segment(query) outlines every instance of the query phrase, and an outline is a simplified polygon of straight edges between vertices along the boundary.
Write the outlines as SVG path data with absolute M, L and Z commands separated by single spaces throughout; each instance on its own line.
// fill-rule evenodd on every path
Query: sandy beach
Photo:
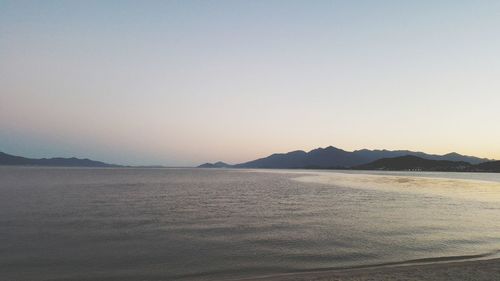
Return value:
M 462 281 L 489 281 L 500 280 L 500 259 L 492 259 L 488 260 L 465 261 L 415 265 L 390 266 L 358 269 L 335 270 L 307 273 L 303 273 L 247 279 L 244 280 L 275 281 L 301 281 L 305 280 L 324 281 L 425 281 L 448 281 L 453 280 Z

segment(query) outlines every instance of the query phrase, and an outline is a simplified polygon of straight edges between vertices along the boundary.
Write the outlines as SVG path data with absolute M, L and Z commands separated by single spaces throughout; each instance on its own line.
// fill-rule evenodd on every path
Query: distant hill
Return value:
M 421 171 L 465 171 L 471 168 L 471 164 L 467 162 L 459 161 L 437 160 L 433 160 L 425 159 L 420 157 L 409 155 L 399 157 L 391 158 L 386 158 L 380 159 L 370 163 L 352 167 L 352 169 L 363 170 L 379 170 L 402 171 L 414 170 Z
M 489 159 L 476 157 L 472 156 L 462 155 L 455 152 L 450 153 L 442 155 L 429 154 L 422 152 L 418 152 L 406 150 L 397 150 L 393 151 L 387 150 L 369 150 L 365 149 L 363 150 L 359 150 L 352 152 L 361 156 L 372 159 L 368 162 L 383 158 L 391 158 L 409 155 L 415 156 L 426 159 L 433 160 L 459 161 L 467 162 L 473 164 L 477 164 L 489 161 L 492 161 Z
M 121 167 L 118 165 L 114 165 L 88 159 L 70 158 L 48 158 L 34 159 L 11 155 L 6 153 L 0 152 L 0 165 L 23 166 L 48 166 L 71 167 Z
M 230 168 L 233 166 L 226 163 L 219 161 L 220 162 L 212 163 L 206 163 L 198 166 L 198 168 Z
M 337 168 L 348 168 L 372 162 L 379 159 L 399 157 L 409 155 L 418 157 L 430 160 L 467 162 L 473 164 L 477 164 L 489 161 L 490 160 L 471 156 L 461 155 L 457 153 L 451 153 L 443 155 L 437 155 L 405 150 L 398 150 L 394 151 L 386 150 L 370 150 L 366 149 L 349 152 L 332 146 L 324 148 L 318 148 L 308 152 L 302 151 L 295 151 L 284 153 L 273 154 L 267 157 L 235 165 L 232 167 L 241 168 L 316 168 L 320 169 Z
M 471 171 L 478 172 L 500 172 L 500 161 L 489 161 L 491 162 L 487 162 L 475 165 L 471 168 Z

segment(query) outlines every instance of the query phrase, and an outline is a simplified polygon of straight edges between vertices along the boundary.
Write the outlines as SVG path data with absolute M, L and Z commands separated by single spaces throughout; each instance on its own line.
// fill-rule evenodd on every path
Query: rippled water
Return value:
M 337 267 L 347 267 L 439 257 L 482 254 L 500 249 L 500 176 L 496 174 L 408 173 L 374 173 L 318 171 L 273 171 L 182 169 L 106 169 L 24 168 L 2 167 L 0 171 L 0 280 L 32 281 L 45 280 L 217 280 Z

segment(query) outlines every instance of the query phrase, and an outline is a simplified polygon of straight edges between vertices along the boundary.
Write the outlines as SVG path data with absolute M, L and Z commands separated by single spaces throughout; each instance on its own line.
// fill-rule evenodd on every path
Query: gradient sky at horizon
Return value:
M 221 160 L 231 163 L 247 161 L 273 153 L 332 145 L 344 149 L 407 149 L 442 154 L 454 151 L 464 154 L 500 159 L 500 1 L 4 1 L 0 0 L 0 151 L 31 157 L 75 156 L 126 164 L 190 165 Z

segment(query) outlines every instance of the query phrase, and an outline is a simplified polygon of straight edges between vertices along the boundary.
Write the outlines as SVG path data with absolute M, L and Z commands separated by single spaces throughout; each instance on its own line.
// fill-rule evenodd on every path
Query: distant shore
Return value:
M 390 281 L 394 280 L 403 281 L 445 281 L 454 280 L 459 281 L 463 280 L 478 281 L 483 281 L 500 280 L 500 258 L 485 260 L 462 261 L 413 265 L 384 266 L 367 268 L 333 270 L 290 274 L 243 279 L 247 281 L 295 281 L 312 280 L 319 281 Z

